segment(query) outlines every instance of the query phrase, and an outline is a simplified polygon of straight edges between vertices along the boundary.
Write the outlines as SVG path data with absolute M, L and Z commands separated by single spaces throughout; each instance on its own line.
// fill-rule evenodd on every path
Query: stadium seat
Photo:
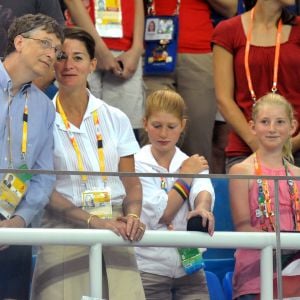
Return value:
M 222 282 L 225 298 L 225 300 L 232 300 L 232 282 L 233 272 L 227 272 L 224 277 Z
M 209 271 L 205 271 L 205 272 L 207 283 L 210 299 L 211 300 L 225 300 L 225 298 L 223 290 L 219 279 L 215 273 Z

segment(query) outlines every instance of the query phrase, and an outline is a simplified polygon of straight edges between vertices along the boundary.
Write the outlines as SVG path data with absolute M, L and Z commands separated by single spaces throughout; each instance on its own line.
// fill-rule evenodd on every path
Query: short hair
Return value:
M 52 17 L 39 13 L 34 15 L 32 14 L 26 14 L 20 17 L 16 18 L 10 26 L 8 30 L 8 44 L 5 52 L 5 56 L 6 56 L 15 51 L 14 41 L 16 36 L 27 33 L 27 34 L 34 30 L 39 29 L 46 31 L 47 33 L 51 33 L 55 34 L 58 39 L 62 42 L 64 38 L 62 26 L 54 19 Z
M 87 32 L 81 28 L 79 27 L 66 27 L 64 30 L 64 35 L 65 39 L 69 39 L 81 41 L 85 46 L 89 55 L 90 59 L 94 59 L 95 57 L 95 41 L 93 37 Z
M 178 118 L 178 119 L 182 120 L 186 118 L 185 113 L 186 108 L 185 103 L 183 99 L 179 94 L 172 90 L 168 89 L 163 89 L 152 92 L 147 98 L 145 108 L 145 114 L 144 116 L 146 120 L 150 117 L 153 113 L 162 111 L 168 113 L 172 114 Z

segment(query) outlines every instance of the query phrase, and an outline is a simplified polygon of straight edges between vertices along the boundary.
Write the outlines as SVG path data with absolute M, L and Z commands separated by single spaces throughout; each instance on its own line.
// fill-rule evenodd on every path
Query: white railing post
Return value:
M 102 299 L 102 246 L 99 242 L 98 244 L 92 245 L 90 248 L 89 262 L 90 278 L 90 296 L 96 298 Z
M 272 300 L 273 298 L 273 250 L 272 246 L 267 246 L 262 249 L 261 252 L 260 272 L 261 276 L 261 299 L 268 300 Z

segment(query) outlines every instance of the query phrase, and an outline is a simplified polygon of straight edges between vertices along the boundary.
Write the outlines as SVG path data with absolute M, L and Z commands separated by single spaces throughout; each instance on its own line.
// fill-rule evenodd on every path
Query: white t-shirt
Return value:
M 150 247 L 136 247 L 135 250 L 139 270 L 154 274 L 177 278 L 186 275 L 185 271 L 181 265 L 180 257 L 176 248 Z M 160 224 L 159 221 L 162 216 L 167 205 L 168 197 L 167 193 L 161 188 L 161 177 L 140 177 L 143 190 L 143 203 L 141 217 L 142 222 L 146 223 L 146 228 L 152 230 L 168 230 L 166 224 Z M 180 167 L 183 161 L 189 157 L 177 148 L 170 165 L 169 171 L 163 167 L 159 166 L 151 152 L 151 145 L 146 145 L 135 156 L 136 173 L 160 173 L 163 178 L 163 173 L 178 173 Z M 192 183 L 189 199 L 192 209 L 194 208 L 194 200 L 201 191 L 207 191 L 211 194 L 212 200 L 212 205 L 211 210 L 213 210 L 215 196 L 213 187 L 209 178 L 195 178 Z M 186 231 L 187 222 L 186 218 L 189 210 L 187 201 L 185 201 L 173 220 L 172 223 L 174 230 Z M 165 177 L 168 192 L 177 178 Z M 205 171 L 200 174 L 208 174 L 208 171 Z
M 131 126 L 128 117 L 118 109 L 108 105 L 103 101 L 95 97 L 89 92 L 89 102 L 82 122 L 79 129 L 71 123 L 70 129 L 73 133 L 78 144 L 83 161 L 84 170 L 100 172 L 97 144 L 96 131 L 93 119 L 92 112 L 97 110 L 100 124 L 100 129 L 102 136 L 105 161 L 105 171 L 114 172 L 118 172 L 118 168 L 120 157 L 131 155 L 135 153 L 139 150 L 139 146 L 136 140 Z M 66 130 L 64 123 L 59 113 L 56 113 L 56 119 L 54 129 L 54 166 L 55 170 L 70 171 L 79 171 L 77 156 Z M 101 176 L 90 176 L 84 185 L 80 175 L 57 175 L 55 189 L 77 206 L 81 206 L 81 195 L 84 190 L 103 187 L 104 183 Z M 125 196 L 125 190 L 118 176 L 108 176 L 107 186 L 111 187 L 112 195 L 112 204 L 121 204 Z M 56 107 L 56 95 L 52 101 Z

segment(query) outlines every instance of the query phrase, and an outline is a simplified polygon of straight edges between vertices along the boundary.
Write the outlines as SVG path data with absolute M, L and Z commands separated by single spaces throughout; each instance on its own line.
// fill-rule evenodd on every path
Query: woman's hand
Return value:
M 98 229 L 105 229 L 113 231 L 116 235 L 121 236 L 124 240 L 128 240 L 128 237 L 126 233 L 126 224 L 123 223 L 123 222 L 116 220 L 108 220 L 102 219 L 98 217 L 96 215 L 91 217 L 89 224 L 89 228 Z
M 117 218 L 117 220 L 123 222 L 125 225 L 126 223 L 126 234 L 129 240 L 132 241 L 137 241 L 141 240 L 144 234 L 146 227 L 146 225 L 140 221 L 140 219 L 137 215 L 129 213 L 127 216 L 121 216 Z

